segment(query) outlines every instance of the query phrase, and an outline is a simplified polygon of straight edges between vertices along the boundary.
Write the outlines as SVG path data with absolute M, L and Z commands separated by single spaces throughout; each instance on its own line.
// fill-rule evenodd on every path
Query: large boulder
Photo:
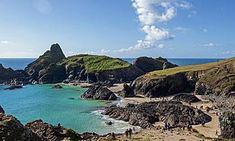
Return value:
M 0 140 L 3 141 L 42 141 L 41 138 L 40 138 L 28 128 L 21 124 L 15 117 L 8 115 L 6 115 L 2 113 L 0 113 Z
M 235 139 L 235 113 L 233 112 L 231 112 L 227 111 L 229 112 L 224 112 L 219 118 L 220 123 L 221 135 L 222 138 L 231 139 Z
M 61 66 L 55 66 L 56 62 L 57 63 L 65 59 L 65 55 L 63 54 L 62 50 L 59 45 L 60 44 L 53 44 L 50 49 L 50 50 L 47 51 L 35 61 L 28 65 L 25 69 L 26 72 L 30 75 L 31 79 L 31 81 L 42 81 L 43 84 L 45 80 L 46 83 L 53 83 L 54 81 L 58 81 L 62 79 L 59 77 L 64 77 L 65 74 L 64 73 L 63 68 L 61 72 Z M 54 65 L 52 65 L 53 63 Z M 56 74 L 53 74 L 54 73 Z M 60 76 L 61 75 L 63 76 Z
M 150 72 L 156 70 L 162 70 L 164 69 L 176 67 L 178 65 L 173 64 L 169 62 L 167 61 L 169 60 L 160 57 L 158 58 L 144 57 L 140 57 L 138 58 L 134 61 L 133 65 L 140 69 L 145 73 Z
M 115 106 L 107 107 L 104 112 L 103 114 L 108 115 L 112 118 L 113 118 L 126 121 L 133 125 L 139 126 L 143 128 L 147 128 L 152 126 L 155 122 L 162 121 L 168 123 L 172 128 L 177 127 L 184 127 L 190 125 L 194 125 L 203 124 L 211 121 L 211 117 L 200 110 L 189 106 L 183 105 L 182 103 L 174 101 L 160 101 L 158 102 L 153 102 L 145 103 L 134 105 L 135 104 L 130 104 L 125 107 L 119 107 Z
M 198 102 L 202 100 L 198 99 L 195 95 L 184 93 L 180 93 L 182 94 L 178 94 L 171 99 L 174 101 L 180 101 L 190 103 Z
M 123 88 L 120 94 L 121 96 L 126 97 L 134 97 L 135 95 L 134 91 L 133 90 L 128 84 L 124 83 L 123 86 Z
M 0 106 L 0 113 L 4 113 L 3 114 L 5 113 L 4 109 Z
M 106 87 L 101 85 L 95 85 L 93 86 L 86 91 L 81 97 L 85 99 L 103 100 L 116 100 L 117 98 L 117 96 L 111 91 Z

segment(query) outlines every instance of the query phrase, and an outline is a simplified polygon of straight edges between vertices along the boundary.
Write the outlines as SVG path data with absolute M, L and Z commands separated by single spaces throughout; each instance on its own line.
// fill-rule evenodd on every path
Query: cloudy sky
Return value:
M 68 0 L 0 0 L 0 58 L 31 58 L 37 57 L 48 49 L 52 43 L 59 43 L 67 56 L 80 53 L 103 54 L 118 57 L 126 57 L 149 56 L 156 57 L 161 56 L 171 58 L 226 58 L 235 56 L 235 1 L 233 0 Z

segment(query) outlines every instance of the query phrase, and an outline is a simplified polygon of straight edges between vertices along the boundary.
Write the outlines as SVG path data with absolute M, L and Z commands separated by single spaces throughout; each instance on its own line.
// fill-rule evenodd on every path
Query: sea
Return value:
M 12 90 L 3 90 L 8 86 L 0 85 L 0 104 L 4 109 L 7 114 L 13 115 L 24 124 L 37 119 L 41 119 L 46 122 L 55 125 L 59 123 L 65 127 L 70 128 L 80 133 L 85 132 L 94 132 L 100 134 L 104 134 L 112 132 L 119 133 L 123 133 L 126 129 L 134 127 L 126 122 L 112 119 L 102 115 L 102 110 L 107 103 L 108 102 L 103 101 L 85 100 L 81 99 L 80 97 L 87 89 L 76 86 L 63 85 L 63 89 L 52 89 L 52 85 L 25 85 L 22 89 Z M 15 70 L 23 69 L 30 63 L 36 59 L 33 58 L 17 59 L 11 58 L 13 59 L 0 59 L 0 64 L 3 64 L 4 67 L 10 67 Z M 215 62 L 223 59 L 188 59 L 179 58 L 181 59 L 168 58 L 169 61 L 176 64 L 180 66 L 213 62 Z M 123 60 L 133 63 L 134 58 L 123 58 Z M 111 126 L 106 124 L 109 120 L 114 123 Z

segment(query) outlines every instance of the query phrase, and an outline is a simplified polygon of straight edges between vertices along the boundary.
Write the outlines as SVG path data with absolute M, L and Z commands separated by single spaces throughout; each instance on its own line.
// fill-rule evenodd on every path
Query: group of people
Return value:
M 127 138 L 131 138 L 132 134 L 132 132 L 133 132 L 131 128 L 129 130 L 128 128 L 125 132 Z

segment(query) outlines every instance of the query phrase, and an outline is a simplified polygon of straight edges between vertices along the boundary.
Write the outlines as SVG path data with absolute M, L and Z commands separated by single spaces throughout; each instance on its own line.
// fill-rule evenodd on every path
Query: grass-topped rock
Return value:
M 195 90 L 195 94 L 209 94 L 228 95 L 230 96 L 235 94 L 235 58 L 225 60 L 221 61 L 212 63 L 198 65 L 194 65 L 179 67 L 172 68 L 163 70 L 155 71 L 148 73 L 136 79 L 131 85 L 134 90 L 136 94 L 140 94 L 145 95 L 151 97 L 156 97 L 169 95 L 186 92 L 192 92 Z

